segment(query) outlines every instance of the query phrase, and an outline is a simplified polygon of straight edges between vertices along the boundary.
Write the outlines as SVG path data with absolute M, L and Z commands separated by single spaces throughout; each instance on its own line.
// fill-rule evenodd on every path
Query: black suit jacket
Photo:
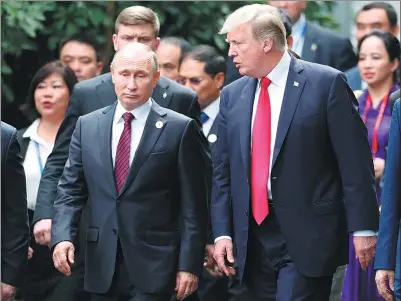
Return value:
M 74 128 L 79 117 L 112 104 L 117 100 L 110 73 L 108 73 L 77 84 L 74 88 L 66 114 L 65 118 L 58 132 L 54 148 L 47 160 L 42 176 L 38 192 L 33 224 L 42 219 L 51 219 L 53 215 L 53 204 L 56 197 L 57 184 L 62 174 L 63 170 L 68 158 L 68 150 Z M 164 77 L 160 77 L 156 86 L 151 97 L 160 105 L 195 119 L 200 126 L 200 110 L 196 95 L 193 91 L 176 83 Z M 206 139 L 204 143 L 206 146 Z
M 85 289 L 90 292 L 99 293 L 107 292 L 111 284 L 115 267 L 118 236 L 120 241 L 131 280 L 140 291 L 150 293 L 173 292 L 176 272 L 180 270 L 200 275 L 203 264 L 207 222 L 207 208 L 205 200 L 209 199 L 209 188 L 207 183 L 211 175 L 211 160 L 208 152 L 203 148 L 203 135 L 196 122 L 185 116 L 161 107 L 154 102 L 147 120 L 141 141 L 136 152 L 126 181 L 120 193 L 116 189 L 111 152 L 111 135 L 113 118 L 116 104 L 79 118 L 71 140 L 69 156 L 70 165 L 66 166 L 59 183 L 52 228 L 52 246 L 62 241 L 75 241 L 81 211 L 87 204 L 90 209 L 90 225 L 87 236 L 85 267 Z M 161 128 L 155 126 L 156 122 L 163 122 Z
M 357 59 L 352 46 L 349 40 L 340 36 L 336 33 L 328 29 L 307 21 L 305 39 L 302 51 L 302 58 L 303 60 L 333 67 L 341 71 L 349 70 L 357 64 Z
M 1 121 L 1 220 L 1 282 L 14 286 L 20 286 L 23 282 L 27 261 L 29 238 L 29 230 L 26 195 L 26 186 L 24 170 L 22 164 L 22 159 L 19 153 L 20 149 L 16 136 L 16 129 Z

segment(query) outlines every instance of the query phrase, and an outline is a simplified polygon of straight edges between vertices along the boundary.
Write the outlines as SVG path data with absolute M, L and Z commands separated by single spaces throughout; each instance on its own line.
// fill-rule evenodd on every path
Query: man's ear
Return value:
M 97 62 L 96 70 L 96 74 L 97 76 L 100 75 L 103 69 L 103 65 L 104 66 L 102 61 L 98 61 L 100 62 Z
M 214 77 L 214 80 L 218 89 L 221 90 L 222 86 L 223 87 L 225 79 L 225 74 L 222 72 L 217 73 Z
M 263 47 L 262 47 L 264 52 L 267 53 L 272 49 L 273 45 L 273 40 L 271 39 L 265 39 L 263 42 Z

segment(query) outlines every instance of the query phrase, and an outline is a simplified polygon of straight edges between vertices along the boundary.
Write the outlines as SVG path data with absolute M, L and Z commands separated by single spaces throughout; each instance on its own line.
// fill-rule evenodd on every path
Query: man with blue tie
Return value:
M 385 173 L 379 233 L 378 238 L 376 260 L 375 258 L 376 281 L 379 293 L 385 300 L 389 301 L 393 300 L 392 293 L 387 290 L 387 284 L 394 293 L 397 301 L 401 300 L 400 283 L 400 276 L 401 270 L 399 263 L 396 270 L 396 257 L 400 256 L 401 249 L 397 245 L 397 241 L 401 215 L 401 188 L 400 184 L 401 180 L 401 119 L 400 98 L 395 103 L 393 111 L 387 154 L 387 161 Z
M 214 165 L 211 213 L 215 247 L 214 256 L 221 270 L 228 275 L 234 274 L 264 301 L 324 301 L 329 299 L 333 275 L 337 267 L 347 263 L 349 234 L 353 232 L 353 242 L 362 268 L 368 267 L 374 256 L 378 223 L 378 209 L 376 199 L 373 164 L 365 127 L 357 111 L 357 102 L 342 73 L 330 67 L 302 61 L 290 56 L 287 50 L 284 26 L 277 9 L 269 5 L 253 4 L 239 8 L 227 18 L 220 33 L 227 33 L 227 40 L 230 46 L 229 53 L 243 77 L 223 89 L 221 94 L 218 130 L 219 137 L 212 152 Z M 234 270 L 234 242 L 236 266 Z
M 220 97 L 220 91 L 225 81 L 226 63 L 224 57 L 219 54 L 216 49 L 208 45 L 198 45 L 182 57 L 182 62 L 179 69 L 179 73 L 178 82 L 190 88 L 196 92 L 200 106 L 202 111 L 200 117 L 204 135 L 208 138 L 209 146 L 212 150 L 218 138 L 216 119 L 219 111 Z M 203 272 L 202 279 L 200 280 L 198 294 L 201 301 L 228 301 L 228 278 L 215 270 L 216 264 L 213 258 L 214 248 L 213 240 L 211 231 L 209 231 L 206 249 L 206 253 L 205 268 Z

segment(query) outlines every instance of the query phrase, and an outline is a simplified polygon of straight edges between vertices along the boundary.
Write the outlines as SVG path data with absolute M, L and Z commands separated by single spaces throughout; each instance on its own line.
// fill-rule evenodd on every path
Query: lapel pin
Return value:
M 162 96 L 164 97 L 162 98 L 166 98 L 167 97 L 167 93 L 165 91 Z
M 217 141 L 217 136 L 214 134 L 210 134 L 208 137 L 208 141 L 211 143 L 213 143 Z
M 159 129 L 163 127 L 163 122 L 161 121 L 157 121 L 155 125 L 157 129 L 158 128 Z
M 300 86 L 299 85 L 299 83 L 295 81 L 294 80 L 294 84 L 292 84 L 296 87 Z
M 314 43 L 311 45 L 311 49 L 312 51 L 316 51 L 317 47 L 317 44 Z

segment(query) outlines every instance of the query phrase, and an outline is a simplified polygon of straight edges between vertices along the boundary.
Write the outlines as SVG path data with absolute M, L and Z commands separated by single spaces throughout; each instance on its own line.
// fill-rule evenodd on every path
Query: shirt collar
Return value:
M 217 99 L 210 104 L 205 108 L 202 111 L 207 114 L 207 115 L 210 119 L 215 120 L 217 116 L 219 111 L 220 97 L 217 98 Z
M 150 112 L 150 111 L 152 104 L 152 99 L 150 98 L 149 97 L 148 101 L 131 111 L 126 111 L 128 110 L 124 109 L 119 100 L 118 101 L 115 112 L 113 121 L 114 123 L 118 123 L 123 120 L 122 115 L 127 112 L 131 112 L 134 116 L 135 120 L 139 121 L 144 124 L 146 124 L 145 123 Z
M 298 21 L 292 25 L 292 29 L 291 31 L 293 36 L 298 36 L 298 37 L 302 35 L 303 33 L 304 28 L 306 24 L 306 18 L 304 13 L 302 13 Z
M 43 146 L 50 149 L 53 147 L 53 144 L 47 142 L 42 138 L 38 135 L 38 130 L 40 122 L 40 118 L 38 118 L 29 126 L 23 135 L 23 138 L 28 138 L 33 141 L 34 141 Z
M 285 51 L 285 52 L 278 64 L 275 67 L 267 76 L 267 78 L 271 80 L 272 83 L 280 87 L 286 88 L 285 87 L 287 79 L 287 76 L 282 76 L 288 73 L 291 61 L 291 57 L 287 51 Z M 258 84 L 260 85 L 260 80 L 259 78 Z

